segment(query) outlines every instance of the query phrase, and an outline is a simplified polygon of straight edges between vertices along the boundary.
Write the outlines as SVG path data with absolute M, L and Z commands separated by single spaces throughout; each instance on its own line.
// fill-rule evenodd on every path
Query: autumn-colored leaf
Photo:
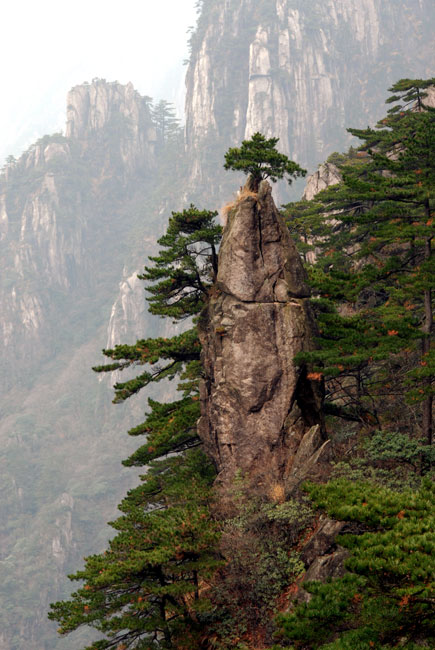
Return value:
M 409 604 L 410 596 L 408 595 L 404 595 L 400 601 L 399 604 L 399 608 L 401 609 Z
M 323 377 L 323 373 L 313 372 L 307 374 L 307 378 L 314 381 L 321 381 Z

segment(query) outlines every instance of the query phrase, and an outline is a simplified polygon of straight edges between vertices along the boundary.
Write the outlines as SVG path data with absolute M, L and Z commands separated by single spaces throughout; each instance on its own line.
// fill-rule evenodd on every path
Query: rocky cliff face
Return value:
M 302 199 L 309 201 L 313 199 L 319 192 L 341 182 L 342 178 L 340 171 L 337 166 L 331 163 L 325 163 L 320 165 L 318 170 L 308 177 Z
M 9 372 L 2 375 L 2 386 L 9 385 L 15 374 L 13 367 L 21 360 L 31 363 L 47 351 L 44 339 L 51 332 L 49 323 L 51 308 L 49 294 L 58 291 L 65 295 L 74 291 L 81 268 L 84 273 L 88 264 L 84 260 L 84 225 L 81 214 L 75 219 L 74 208 L 71 204 L 60 206 L 64 187 L 63 179 L 45 167 L 45 161 L 53 159 L 55 147 L 65 162 L 70 160 L 67 143 L 51 143 L 45 146 L 38 146 L 29 153 L 29 157 L 19 163 L 25 170 L 26 179 L 38 168 L 37 176 L 29 183 L 21 182 L 19 168 L 13 174 L 18 184 L 4 183 L 1 198 L 3 234 L 0 244 L 2 251 L 2 271 L 3 279 L 0 289 L 0 305 L 2 337 L 0 344 L 1 355 L 4 361 L 9 363 Z M 65 229 L 62 224 L 66 219 L 74 223 L 72 228 Z
M 280 485 L 288 491 L 303 477 L 299 473 L 303 466 L 305 472 L 323 455 L 327 446 L 323 438 L 321 417 L 322 395 L 321 383 L 307 373 L 307 368 L 295 366 L 294 358 L 299 352 L 311 349 L 314 327 L 308 303 L 309 292 L 300 258 L 273 201 L 269 184 L 263 180 L 257 195 L 245 187 L 229 215 L 219 254 L 219 270 L 215 287 L 206 312 L 201 317 L 200 328 L 205 374 L 201 395 L 202 415 L 199 424 L 199 432 L 207 452 L 213 459 L 220 473 L 220 480 L 225 483 L 232 479 L 236 471 L 241 471 L 255 485 L 272 486 Z
M 435 8 L 431 0 L 265 0 L 204 0 L 197 31 L 192 40 L 192 54 L 187 76 L 186 133 L 188 144 L 200 150 L 213 137 L 224 140 L 226 147 L 235 145 L 256 131 L 280 138 L 280 149 L 309 169 L 323 161 L 334 150 L 342 150 L 350 143 L 345 131 L 348 126 L 365 126 L 382 116 L 387 88 L 400 77 L 428 78 L 432 73 L 432 39 L 430 27 L 435 17 Z M 200 177 L 199 164 L 192 160 L 192 176 Z
M 153 328 L 145 313 L 144 290 L 132 271 L 144 263 L 144 249 L 150 253 L 163 226 L 150 223 L 162 204 L 152 209 L 155 162 L 153 125 L 147 101 L 129 86 L 99 81 L 72 89 L 69 98 L 67 135 L 56 134 L 42 138 L 0 176 L 0 357 L 2 361 L 0 413 L 0 520 L 5 524 L 0 532 L 0 647 L 5 650 L 25 647 L 31 650 L 56 647 L 56 629 L 46 621 L 48 603 L 67 593 L 66 575 L 80 566 L 80 557 L 103 548 L 109 534 L 105 524 L 113 517 L 116 504 L 135 479 L 119 462 L 133 451 L 124 433 L 139 417 L 144 405 L 137 401 L 135 414 L 110 407 L 111 391 L 107 381 L 100 382 L 89 368 L 101 362 L 101 349 L 106 343 L 108 326 L 110 345 Z M 73 648 L 83 644 L 73 639 L 62 643 L 62 648 Z
M 130 86 L 98 81 L 91 85 L 76 86 L 68 95 L 68 113 L 67 138 L 59 135 L 44 138 L 29 149 L 0 179 L 0 240 L 2 275 L 0 290 L 0 353 L 8 370 L 2 374 L 2 388 L 10 386 L 20 372 L 20 360 L 28 366 L 53 356 L 51 340 L 68 313 L 75 309 L 86 295 L 98 294 L 98 281 L 104 268 L 116 285 L 122 269 L 122 260 L 107 259 L 99 243 L 105 241 L 106 252 L 122 242 L 122 223 L 117 224 L 116 216 L 128 200 L 130 184 L 137 174 L 149 174 L 154 164 L 154 131 L 147 102 Z M 108 185 L 112 194 L 107 202 Z
M 75 139 L 88 145 L 92 136 L 110 129 L 112 135 L 117 132 L 120 137 L 116 138 L 116 145 L 126 174 L 130 174 L 144 167 L 154 165 L 154 147 L 156 139 L 156 131 L 150 120 L 149 99 L 141 96 L 134 88 L 132 84 L 122 85 L 116 82 L 109 83 L 103 80 L 96 80 L 91 84 L 87 84 L 76 86 L 67 95 L 67 112 L 66 137 Z M 111 161 L 106 161 L 109 167 Z

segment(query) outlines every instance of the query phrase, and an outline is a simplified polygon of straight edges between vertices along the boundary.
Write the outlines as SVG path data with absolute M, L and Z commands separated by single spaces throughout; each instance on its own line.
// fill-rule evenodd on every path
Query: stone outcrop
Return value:
M 331 163 L 325 163 L 320 165 L 318 170 L 308 177 L 302 199 L 309 201 L 313 199 L 319 192 L 333 185 L 339 184 L 342 180 L 341 174 L 337 166 Z
M 321 420 L 322 386 L 317 376 L 310 377 L 305 366 L 299 367 L 294 362 L 295 355 L 312 348 L 314 326 L 308 302 L 309 293 L 301 260 L 272 199 L 270 185 L 263 180 L 257 195 L 245 187 L 229 215 L 219 255 L 219 271 L 208 307 L 200 320 L 200 336 L 203 347 L 205 378 L 202 385 L 202 414 L 199 424 L 199 434 L 204 442 L 206 451 L 214 461 L 223 483 L 232 478 L 237 470 L 247 475 L 253 485 L 273 486 L 280 485 L 289 493 L 306 475 L 306 471 L 327 454 L 328 442 L 324 439 Z

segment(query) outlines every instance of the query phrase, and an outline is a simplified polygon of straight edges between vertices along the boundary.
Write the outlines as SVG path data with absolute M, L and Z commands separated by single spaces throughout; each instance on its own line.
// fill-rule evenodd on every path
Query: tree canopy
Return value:
M 434 257 L 432 248 L 435 195 L 435 111 L 424 106 L 424 89 L 434 81 L 425 82 L 404 80 L 393 86 L 388 102 L 394 105 L 376 127 L 363 130 L 348 129 L 363 142 L 358 150 L 345 158 L 340 167 L 344 181 L 318 194 L 313 201 L 287 207 L 290 228 L 305 236 L 304 250 L 312 249 L 316 260 L 309 271 L 315 293 L 321 334 L 320 349 L 311 355 L 311 360 L 317 362 L 317 370 L 328 377 L 343 380 L 330 383 L 331 395 L 358 407 L 362 406 L 376 416 L 373 399 L 399 392 L 412 404 L 422 404 L 420 427 L 430 445 L 433 429 L 432 414 L 435 368 L 433 341 L 433 287 L 435 283 Z M 396 359 L 396 370 L 393 376 L 387 367 Z
M 298 164 L 290 160 L 285 154 L 279 153 L 276 147 L 279 139 L 275 138 L 266 139 L 266 137 L 257 131 L 250 140 L 243 140 L 240 148 L 230 148 L 225 155 L 225 161 L 224 168 L 243 172 L 251 177 L 254 189 L 257 189 L 261 180 L 269 178 L 273 182 L 285 177 L 290 185 L 294 178 L 306 176 L 306 170 L 302 169 Z
M 59 633 L 67 634 L 83 625 L 91 626 L 103 634 L 105 638 L 90 645 L 86 650 L 138 648 L 142 649 L 197 648 L 202 613 L 210 607 L 200 591 L 201 583 L 212 575 L 221 562 L 217 549 L 219 531 L 210 514 L 211 487 L 215 476 L 215 469 L 202 452 L 196 430 L 199 408 L 198 383 L 200 372 L 200 346 L 195 326 L 171 338 L 143 339 L 132 345 L 119 345 L 103 352 L 113 363 L 93 368 L 98 372 L 110 372 L 143 365 L 146 369 L 133 378 L 115 385 L 115 403 L 124 401 L 153 382 L 177 378 L 181 398 L 166 404 L 149 399 L 149 411 L 144 421 L 129 431 L 132 436 L 146 436 L 146 442 L 123 463 L 128 466 L 147 466 L 147 471 L 140 485 L 129 492 L 119 507 L 122 515 L 110 525 L 117 531 L 106 552 L 86 558 L 85 567 L 69 578 L 84 583 L 68 600 L 53 604 L 49 616 L 60 624 Z M 171 317 L 176 321 L 196 315 L 202 308 L 208 288 L 217 270 L 217 252 L 221 230 L 213 221 L 216 213 L 197 210 L 192 204 L 189 209 L 172 215 L 167 232 L 159 241 L 162 248 L 142 277 L 154 283 L 148 286 L 150 311 L 163 317 Z
M 162 248 L 158 256 L 149 258 L 153 265 L 145 268 L 144 273 L 139 277 L 152 283 L 145 289 L 152 295 L 148 300 L 150 312 L 165 317 L 169 316 L 176 320 L 181 320 L 198 313 L 202 309 L 207 292 L 217 273 L 217 251 L 222 233 L 222 227 L 215 223 L 216 211 L 199 210 L 191 205 L 187 210 L 172 213 L 166 233 L 158 242 Z
M 279 619 L 283 636 L 294 644 L 295 648 L 334 650 L 363 650 L 368 647 L 376 650 L 399 647 L 409 650 L 425 647 L 425 640 L 433 638 L 435 631 L 433 612 L 435 602 L 434 565 L 435 534 L 434 484 L 427 479 L 418 491 L 397 492 L 368 483 L 354 483 L 344 480 L 333 481 L 326 485 L 309 485 L 307 489 L 312 499 L 333 518 L 352 523 L 354 532 L 341 535 L 336 541 L 350 552 L 345 565 L 348 572 L 344 577 L 323 583 L 315 582 L 303 584 L 312 597 L 309 603 L 298 605 L 291 614 L 284 614 Z

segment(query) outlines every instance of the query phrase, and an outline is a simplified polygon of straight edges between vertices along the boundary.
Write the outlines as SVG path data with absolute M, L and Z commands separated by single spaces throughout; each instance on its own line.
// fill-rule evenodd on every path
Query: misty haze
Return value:
M 429 649 L 433 631 L 433 405 L 435 357 L 433 338 L 433 253 L 435 105 L 434 50 L 435 4 L 428 0 L 182 0 L 75 3 L 19 1 L 5 10 L 0 191 L 1 470 L 0 477 L 0 650 L 204 649 Z

